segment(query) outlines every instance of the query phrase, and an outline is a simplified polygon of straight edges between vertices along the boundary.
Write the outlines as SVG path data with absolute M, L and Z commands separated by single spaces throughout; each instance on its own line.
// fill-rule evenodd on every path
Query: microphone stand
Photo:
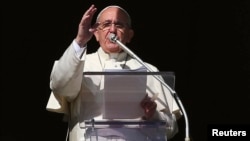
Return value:
M 161 79 L 155 75 L 153 75 L 156 79 L 162 83 L 170 92 L 175 99 L 178 105 L 179 105 L 184 116 L 186 127 L 185 134 L 186 136 L 185 135 L 185 140 L 183 141 L 190 141 L 189 130 L 189 123 L 186 111 L 180 99 L 175 91 L 170 87 Z M 153 72 L 153 70 L 149 67 L 135 54 L 127 47 L 117 39 L 117 36 L 115 34 L 111 33 L 109 37 L 111 42 L 116 43 L 125 51 L 134 58 L 145 67 L 151 72 Z

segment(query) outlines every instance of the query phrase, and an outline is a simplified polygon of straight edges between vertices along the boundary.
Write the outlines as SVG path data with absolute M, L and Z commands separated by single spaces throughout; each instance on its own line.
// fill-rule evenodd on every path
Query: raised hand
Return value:
M 93 33 L 96 29 L 96 27 L 91 25 L 92 21 L 94 15 L 97 10 L 98 9 L 94 6 L 96 5 L 91 5 L 88 10 L 84 13 L 81 20 L 79 24 L 78 31 L 75 41 L 77 42 L 80 47 L 82 47 L 86 45 L 88 41 L 92 38 L 93 34 Z

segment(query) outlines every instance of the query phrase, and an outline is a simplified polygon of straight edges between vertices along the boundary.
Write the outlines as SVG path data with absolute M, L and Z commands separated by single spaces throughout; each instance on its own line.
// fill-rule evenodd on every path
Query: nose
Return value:
M 110 32 L 116 32 L 117 28 L 115 24 L 113 22 L 110 26 Z

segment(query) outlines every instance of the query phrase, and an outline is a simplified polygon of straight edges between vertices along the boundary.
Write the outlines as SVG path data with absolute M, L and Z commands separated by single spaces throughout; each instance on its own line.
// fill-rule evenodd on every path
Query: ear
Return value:
M 129 34 L 127 43 L 131 43 L 130 42 L 134 35 L 134 31 L 131 29 L 130 29 L 128 34 Z
M 98 31 L 97 29 L 94 33 L 95 37 L 97 42 L 99 42 L 99 36 Z

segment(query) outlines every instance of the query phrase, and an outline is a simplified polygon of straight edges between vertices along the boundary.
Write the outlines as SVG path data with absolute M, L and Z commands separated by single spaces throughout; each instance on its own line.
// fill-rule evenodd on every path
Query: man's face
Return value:
M 115 7 L 111 7 L 107 9 L 100 15 L 98 22 L 97 32 L 96 30 L 94 34 L 96 38 L 96 39 L 105 52 L 110 53 L 116 53 L 121 51 L 122 50 L 117 44 L 110 41 L 109 38 L 110 33 L 114 33 L 117 36 L 118 40 L 124 44 L 129 43 L 131 39 L 133 36 L 133 30 L 129 27 L 128 22 L 128 18 L 126 14 L 120 9 Z

